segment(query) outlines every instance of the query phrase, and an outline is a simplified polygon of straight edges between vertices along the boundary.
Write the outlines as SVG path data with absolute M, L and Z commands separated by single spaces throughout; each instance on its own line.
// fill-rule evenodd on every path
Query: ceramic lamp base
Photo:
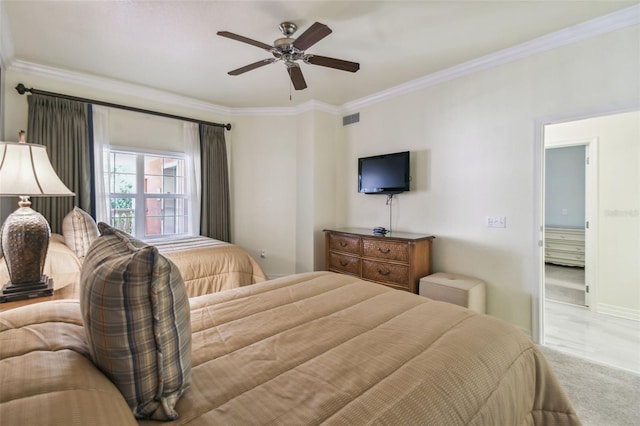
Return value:
M 21 197 L 20 207 L 7 218 L 3 226 L 0 241 L 11 283 L 16 286 L 29 285 L 42 281 L 43 272 L 50 238 L 50 229 L 47 221 L 41 214 L 30 208 L 28 197 Z

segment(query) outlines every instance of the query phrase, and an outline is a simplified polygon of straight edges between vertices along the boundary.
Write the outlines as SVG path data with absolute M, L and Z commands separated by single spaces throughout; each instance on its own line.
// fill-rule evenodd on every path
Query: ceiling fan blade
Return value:
M 327 36 L 333 32 L 327 25 L 317 22 L 316 22 L 310 27 L 293 42 L 293 46 L 302 51 L 304 51 L 319 41 Z
M 354 72 L 358 71 L 360 67 L 359 63 L 342 60 L 323 56 L 315 55 L 309 55 L 305 58 L 305 62 L 310 64 L 322 66 L 336 69 L 350 72 Z
M 307 86 L 304 77 L 300 68 L 297 64 L 292 64 L 287 66 L 288 71 L 295 90 L 302 90 L 308 87 Z
M 270 59 L 265 59 L 228 72 L 229 75 L 239 75 L 248 71 L 273 63 L 276 60 L 273 58 L 268 58 Z
M 217 35 L 229 38 L 238 41 L 242 42 L 261 48 L 270 52 L 273 48 L 273 46 L 242 36 L 237 34 L 226 31 L 218 31 Z

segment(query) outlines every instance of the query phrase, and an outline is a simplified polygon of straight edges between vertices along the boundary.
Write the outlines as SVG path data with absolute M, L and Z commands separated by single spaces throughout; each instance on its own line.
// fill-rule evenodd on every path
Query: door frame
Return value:
M 550 141 L 546 141 L 546 135 L 543 139 L 544 156 L 547 149 L 551 149 L 576 146 L 585 146 L 585 172 L 585 285 L 589 287 L 589 291 L 585 293 L 585 304 L 588 309 L 595 311 L 597 304 L 597 292 L 598 286 L 596 273 L 598 261 L 597 243 L 598 217 L 597 213 L 598 207 L 598 137 Z M 543 157 L 542 166 L 542 223 L 544 227 L 545 219 L 544 215 L 546 198 L 544 191 L 546 180 L 545 162 Z M 542 258 L 541 302 L 544 310 L 545 277 L 544 266 L 544 252 Z M 544 228 L 542 237 L 542 244 L 544 249 Z M 546 127 L 554 124 L 547 124 Z
M 533 126 L 534 139 L 533 148 L 533 167 L 534 172 L 533 187 L 534 225 L 531 230 L 535 244 L 532 248 L 532 255 L 533 261 L 532 265 L 531 306 L 532 339 L 537 343 L 544 344 L 544 250 L 543 242 L 544 238 L 544 177 L 543 173 L 544 161 L 544 129 L 546 125 L 575 121 L 640 110 L 640 104 L 638 100 L 611 106 L 594 108 L 572 113 L 561 113 L 549 116 L 542 116 L 534 119 Z

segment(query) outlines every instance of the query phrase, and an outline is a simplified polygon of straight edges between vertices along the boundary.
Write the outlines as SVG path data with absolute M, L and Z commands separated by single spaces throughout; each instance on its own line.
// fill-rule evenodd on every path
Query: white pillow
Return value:
M 97 225 L 95 221 L 88 213 L 75 206 L 72 211 L 67 214 L 63 220 L 62 227 L 62 231 L 66 245 L 72 250 L 79 259 L 84 258 L 92 242 L 98 237 L 99 233 Z

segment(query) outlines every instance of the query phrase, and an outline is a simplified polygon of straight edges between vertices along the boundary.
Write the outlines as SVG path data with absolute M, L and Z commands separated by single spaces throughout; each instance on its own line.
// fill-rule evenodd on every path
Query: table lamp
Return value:
M 53 291 L 53 281 L 43 273 L 51 232 L 48 222 L 41 214 L 30 208 L 30 196 L 70 196 L 74 195 L 58 177 L 49 160 L 45 146 L 23 142 L 25 133 L 20 131 L 21 143 L 0 142 L 0 196 L 20 196 L 19 208 L 8 217 L 2 226 L 0 244 L 0 253 L 4 256 L 10 279 L 2 288 L 0 295 L 0 303 L 34 297 L 51 295 Z

